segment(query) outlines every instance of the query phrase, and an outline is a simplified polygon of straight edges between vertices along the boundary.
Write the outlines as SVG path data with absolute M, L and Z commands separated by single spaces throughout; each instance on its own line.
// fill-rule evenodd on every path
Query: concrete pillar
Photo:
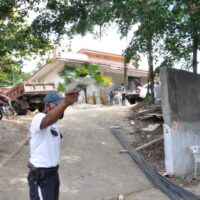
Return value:
M 164 121 L 164 140 L 165 158 L 165 162 L 166 172 L 174 174 L 180 176 L 184 175 L 194 170 L 194 162 L 193 157 L 189 150 L 189 146 L 196 145 L 200 146 L 200 76 L 189 72 L 167 68 L 163 68 L 160 73 L 161 81 L 161 90 L 162 106 Z

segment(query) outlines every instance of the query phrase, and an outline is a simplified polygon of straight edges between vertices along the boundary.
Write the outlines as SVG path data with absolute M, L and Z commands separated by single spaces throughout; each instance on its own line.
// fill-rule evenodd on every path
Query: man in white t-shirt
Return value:
M 66 108 L 74 103 L 78 100 L 78 92 L 73 92 L 66 94 L 64 98 L 56 92 L 51 92 L 45 96 L 44 101 L 45 106 L 43 112 L 36 114 L 32 121 L 30 129 L 30 154 L 29 165 L 30 171 L 28 176 L 30 200 L 59 200 L 59 187 L 60 183 L 59 180 L 58 169 L 60 158 L 60 144 L 62 136 L 60 132 L 59 127 L 57 121 L 63 117 Z
M 122 95 L 122 105 L 125 105 L 126 97 L 126 89 L 124 83 L 121 83 L 121 87 L 120 88 Z
M 161 86 L 160 82 L 156 82 L 156 84 L 154 86 L 154 91 L 155 103 L 158 103 L 160 101 L 161 97 Z

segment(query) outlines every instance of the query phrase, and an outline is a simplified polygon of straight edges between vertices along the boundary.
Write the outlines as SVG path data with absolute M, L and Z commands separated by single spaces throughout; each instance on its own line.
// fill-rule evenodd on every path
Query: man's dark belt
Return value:
M 47 177 L 51 176 L 56 175 L 58 170 L 59 166 L 48 168 L 39 168 L 35 167 L 30 163 L 28 163 L 28 167 L 30 168 L 30 172 L 33 177 L 34 177 L 34 181 L 37 185 L 39 182 L 39 181 Z

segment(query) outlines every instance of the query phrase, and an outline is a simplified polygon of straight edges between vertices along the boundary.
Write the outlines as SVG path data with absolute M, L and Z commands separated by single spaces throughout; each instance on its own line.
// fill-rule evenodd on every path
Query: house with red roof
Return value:
M 111 77 L 113 83 L 112 88 L 114 89 L 118 87 L 124 80 L 124 72 L 126 67 L 127 78 L 129 89 L 134 90 L 138 82 L 143 83 L 147 82 L 148 70 L 143 66 L 135 67 L 132 61 L 125 66 L 124 61 L 124 56 L 109 53 L 84 49 L 82 49 L 76 53 L 69 52 L 60 54 L 56 54 L 56 52 L 54 49 L 53 55 L 53 59 L 52 63 L 43 66 L 35 73 L 30 77 L 29 81 L 34 82 L 53 82 L 57 84 L 62 82 L 61 78 L 58 74 L 63 68 L 65 65 L 77 67 L 86 62 L 87 62 L 99 65 L 102 73 L 106 76 Z
M 87 62 L 98 65 L 103 75 L 108 76 L 112 79 L 112 83 L 113 83 L 111 87 L 104 90 L 100 89 L 95 86 L 88 86 L 87 90 L 87 94 L 88 102 L 93 104 L 94 102 L 106 103 L 107 96 L 110 91 L 118 88 L 124 80 L 124 73 L 126 69 L 128 88 L 130 90 L 135 90 L 138 84 L 147 82 L 148 70 L 144 66 L 140 66 L 136 68 L 133 61 L 131 61 L 125 65 L 123 56 L 104 52 L 96 51 L 86 49 L 82 49 L 76 53 L 71 52 L 57 53 L 55 49 L 53 53 L 53 58 L 52 62 L 43 66 L 30 77 L 28 81 L 32 82 L 41 83 L 54 83 L 57 85 L 61 82 L 62 84 L 63 80 L 59 75 L 59 72 L 66 66 L 76 67 L 80 67 L 83 63 Z M 83 98 L 82 102 L 85 102 L 85 99 Z M 83 94 L 79 96 L 84 96 Z

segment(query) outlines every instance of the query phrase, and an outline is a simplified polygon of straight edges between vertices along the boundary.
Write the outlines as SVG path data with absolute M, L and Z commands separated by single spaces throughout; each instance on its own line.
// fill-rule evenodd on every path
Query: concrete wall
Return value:
M 46 72 L 43 76 L 42 75 L 38 81 L 41 82 L 55 82 L 53 83 L 57 84 L 61 82 L 63 82 L 63 81 L 59 75 L 58 73 L 62 70 L 64 66 L 64 62 L 60 62 L 55 66 L 53 66 L 53 63 L 49 65 L 52 65 L 53 67 L 50 71 Z
M 124 76 L 123 72 L 120 71 L 120 73 L 116 73 L 115 71 L 113 72 L 110 70 L 101 69 L 101 72 L 106 76 L 112 77 L 111 78 L 113 83 L 112 87 L 109 91 L 113 89 L 115 89 L 119 88 L 124 81 Z M 132 75 L 127 75 L 130 77 L 134 77 L 139 79 L 142 84 L 146 84 L 147 82 L 147 77 L 139 77 Z
M 180 70 L 171 69 L 167 68 L 163 68 L 160 73 L 161 81 L 162 101 L 162 105 L 164 120 L 164 134 L 165 156 L 165 161 L 166 171 L 173 174 L 178 175 L 184 175 L 194 170 L 194 162 L 193 157 L 188 148 L 193 145 L 200 145 L 200 109 L 199 105 L 200 99 L 200 76 L 192 73 Z

